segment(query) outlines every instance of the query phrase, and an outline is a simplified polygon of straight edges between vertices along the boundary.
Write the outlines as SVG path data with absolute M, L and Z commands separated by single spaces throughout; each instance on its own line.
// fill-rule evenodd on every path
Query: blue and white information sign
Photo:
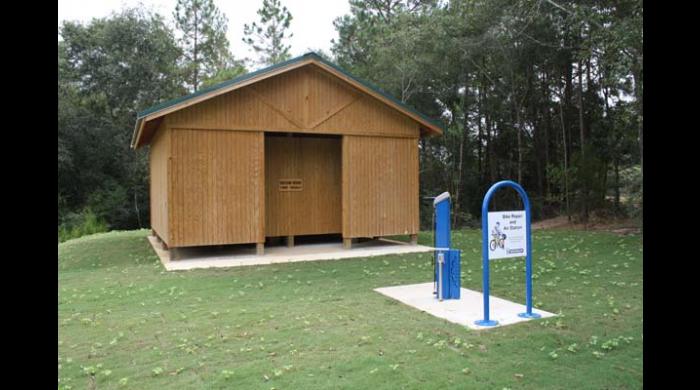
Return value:
M 540 318 L 539 314 L 532 312 L 532 265 L 531 230 L 530 226 L 531 214 L 529 199 L 525 191 L 518 183 L 509 180 L 505 180 L 496 183 L 489 188 L 482 203 L 482 266 L 484 313 L 484 318 L 474 322 L 480 326 L 495 326 L 499 322 L 490 318 L 489 293 L 490 289 L 489 260 L 493 259 L 525 256 L 526 274 L 526 312 L 517 315 L 524 318 Z M 491 212 L 488 211 L 490 200 L 498 189 L 508 187 L 517 191 L 524 205 L 524 210 Z
M 517 257 L 522 257 L 526 256 L 527 250 L 526 227 L 526 215 L 524 210 L 510 211 L 489 212 L 488 217 L 489 259 L 495 259 Z

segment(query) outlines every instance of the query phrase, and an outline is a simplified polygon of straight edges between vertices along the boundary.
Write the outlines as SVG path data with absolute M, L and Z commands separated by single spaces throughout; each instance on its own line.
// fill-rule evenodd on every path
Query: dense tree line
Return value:
M 92 215 L 114 230 L 149 226 L 147 153 L 130 151 L 129 145 L 136 112 L 162 100 L 187 93 L 175 66 L 181 55 L 181 50 L 176 44 L 174 36 L 161 17 L 131 9 L 107 19 L 96 19 L 86 26 L 68 22 L 61 25 L 58 58 L 59 73 L 58 94 L 58 222 L 67 228 L 78 227 Z
M 174 25 L 170 26 L 162 16 L 139 8 L 129 8 L 105 18 L 94 19 L 88 23 L 64 22 L 59 29 L 58 56 L 58 211 L 59 239 L 110 229 L 128 229 L 149 226 L 148 178 L 147 149 L 135 151 L 128 148 L 137 112 L 156 104 L 238 76 L 247 72 L 246 63 L 259 62 L 248 59 L 236 59 L 231 54 L 226 36 L 227 20 L 211 0 L 178 0 L 173 15 Z M 289 47 L 283 40 L 292 16 L 277 1 L 265 2 L 259 13 L 261 20 L 253 24 L 257 31 L 243 32 L 261 57 L 265 64 L 287 59 Z M 258 29 L 264 33 L 257 36 Z
M 536 218 L 565 214 L 587 222 L 592 212 L 626 213 L 621 196 L 632 196 L 631 202 L 640 209 L 641 196 L 643 63 L 642 50 L 642 1 L 456 0 L 441 2 L 430 0 L 351 0 L 351 13 L 335 21 L 339 36 L 331 49 L 339 64 L 360 76 L 376 83 L 404 101 L 435 117 L 441 117 L 448 127 L 445 137 L 421 140 L 421 191 L 423 196 L 433 196 L 444 189 L 454 194 L 456 223 L 464 223 L 479 217 L 482 197 L 489 185 L 501 179 L 512 179 L 524 185 L 530 195 Z M 498 208 L 519 206 L 513 192 L 496 198 Z M 426 222 L 430 217 L 427 202 L 423 214 Z
M 351 13 L 334 21 L 338 34 L 330 54 L 321 54 L 446 125 L 445 136 L 420 140 L 421 196 L 430 197 L 448 189 L 453 195 L 455 223 L 467 224 L 479 218 L 481 197 L 491 183 L 506 178 L 522 183 L 530 195 L 536 218 L 565 214 L 584 220 L 602 212 L 620 215 L 641 209 L 643 101 L 642 0 L 609 1 L 529 0 L 350 0 Z M 176 25 L 170 27 L 162 16 L 134 8 L 84 24 L 64 22 L 59 30 L 58 223 L 64 230 L 87 224 L 97 225 L 96 229 L 149 227 L 147 149 L 136 151 L 128 149 L 136 113 L 152 105 L 247 72 L 246 61 L 231 57 L 225 36 L 227 20 L 209 0 L 180 0 L 172 15 Z M 288 29 L 293 15 L 278 1 L 264 1 L 257 22 L 245 26 L 243 39 L 260 55 L 255 63 L 270 64 L 289 58 Z M 496 198 L 497 208 L 518 207 L 515 194 L 504 193 Z M 430 219 L 429 203 L 424 201 L 424 228 Z

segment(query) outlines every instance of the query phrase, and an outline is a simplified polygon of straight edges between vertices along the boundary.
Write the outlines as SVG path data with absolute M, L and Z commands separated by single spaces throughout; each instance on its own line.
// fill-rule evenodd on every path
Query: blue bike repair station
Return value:
M 555 316 L 554 314 L 532 307 L 532 242 L 530 224 L 530 202 L 524 189 L 515 181 L 503 180 L 491 186 L 484 197 L 481 210 L 482 214 L 481 223 L 482 244 L 481 249 L 482 291 L 471 290 L 461 286 L 462 272 L 462 252 L 452 247 L 450 219 L 451 219 L 451 200 L 449 192 L 445 192 L 433 198 L 429 198 L 433 204 L 433 248 L 425 247 L 433 253 L 433 282 L 375 288 L 375 291 L 428 314 L 473 329 L 483 329 L 512 324 L 535 318 Z M 525 305 L 491 296 L 490 285 L 490 262 L 497 259 L 514 258 L 521 258 L 525 257 Z M 489 205 L 495 193 L 502 188 L 513 188 L 521 198 L 524 210 L 500 211 L 489 211 Z M 495 310 L 491 314 L 491 304 Z
M 555 316 L 553 314 L 540 310 L 534 311 L 532 300 L 532 263 L 531 212 L 529 199 L 523 188 L 515 181 L 505 180 L 493 184 L 485 194 L 482 204 L 482 292 L 471 290 L 461 287 L 461 251 L 451 247 L 451 198 L 449 193 L 445 192 L 433 198 L 428 198 L 433 200 L 433 282 L 401 286 L 393 286 L 374 289 L 378 292 L 432 315 L 475 329 L 482 329 L 496 326 L 507 325 L 535 318 Z M 525 305 L 490 296 L 490 262 L 496 259 L 525 257 Z M 489 206 L 495 193 L 502 188 L 511 188 L 517 192 L 524 206 L 523 210 L 489 212 Z M 492 317 L 491 308 L 492 300 L 499 313 Z

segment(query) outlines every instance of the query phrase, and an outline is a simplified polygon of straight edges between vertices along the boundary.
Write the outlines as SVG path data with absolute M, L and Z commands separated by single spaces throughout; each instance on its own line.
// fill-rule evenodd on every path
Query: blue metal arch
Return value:
M 515 189 L 520 196 L 525 208 L 526 220 L 526 243 L 527 247 L 526 258 L 526 312 L 518 314 L 520 317 L 529 318 L 540 318 L 538 314 L 532 312 L 532 256 L 531 233 L 531 211 L 529 199 L 524 189 L 516 182 L 509 180 L 503 180 L 492 185 L 487 192 L 482 203 L 482 277 L 484 309 L 484 318 L 474 322 L 478 325 L 483 326 L 493 326 L 498 324 L 498 322 L 490 319 L 489 303 L 490 289 L 489 285 L 490 277 L 489 273 L 488 242 L 488 209 L 491 199 L 498 189 L 505 187 L 509 187 Z

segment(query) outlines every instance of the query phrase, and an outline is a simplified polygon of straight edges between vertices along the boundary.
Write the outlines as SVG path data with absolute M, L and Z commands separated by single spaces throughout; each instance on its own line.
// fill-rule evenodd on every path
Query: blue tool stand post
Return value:
M 450 249 L 450 195 L 447 191 L 434 198 L 434 245 L 435 249 L 434 258 L 434 293 L 441 302 L 444 299 L 460 299 L 460 280 L 461 276 L 460 263 L 461 252 L 458 250 Z

